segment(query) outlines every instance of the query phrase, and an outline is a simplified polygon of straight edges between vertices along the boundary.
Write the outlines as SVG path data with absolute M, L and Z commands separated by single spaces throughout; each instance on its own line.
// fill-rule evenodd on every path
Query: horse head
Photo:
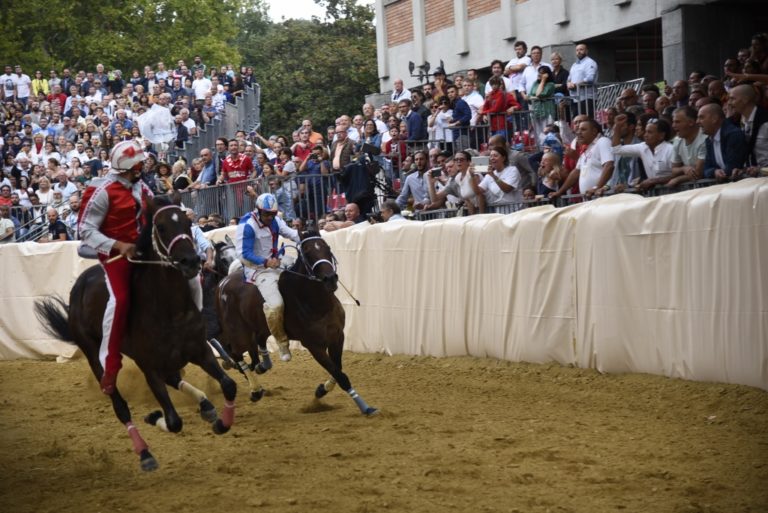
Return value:
M 180 196 L 175 192 L 171 197 L 165 196 L 159 196 L 147 199 L 146 224 L 145 232 L 150 230 L 151 250 L 161 261 L 170 265 L 182 273 L 186 279 L 191 279 L 199 273 L 201 265 L 200 259 L 196 252 L 194 242 L 191 235 L 191 222 L 180 206 Z
M 225 236 L 225 241 L 214 244 L 214 252 L 215 256 L 214 261 L 214 267 L 219 276 L 226 276 L 229 272 L 231 265 L 237 258 L 237 254 L 234 243 L 229 236 Z
M 296 264 L 298 266 L 303 265 L 305 271 L 310 278 L 321 282 L 329 292 L 335 292 L 338 286 L 338 276 L 336 272 L 336 259 L 326 241 L 315 231 L 301 232 L 301 240 L 298 245 L 299 257 Z

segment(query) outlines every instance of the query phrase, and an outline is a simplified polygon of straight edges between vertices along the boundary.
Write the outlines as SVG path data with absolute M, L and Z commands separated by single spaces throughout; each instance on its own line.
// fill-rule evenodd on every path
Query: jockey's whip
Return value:
M 360 301 L 354 297 L 347 287 L 343 284 L 343 283 L 339 278 L 338 282 L 347 293 L 355 302 L 357 306 L 361 305 Z

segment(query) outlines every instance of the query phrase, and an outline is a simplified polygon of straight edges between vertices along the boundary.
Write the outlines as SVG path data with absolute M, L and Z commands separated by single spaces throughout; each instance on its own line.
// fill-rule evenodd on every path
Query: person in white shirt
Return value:
M 411 99 L 411 92 L 407 89 L 404 88 L 403 80 L 398 78 L 394 80 L 394 89 L 391 95 L 391 102 L 396 103 L 404 99 Z
M 495 76 L 502 78 L 506 92 L 513 92 L 514 90 L 511 80 L 507 77 L 503 75 L 504 71 L 504 66 L 502 61 L 498 60 L 494 60 L 491 64 L 491 69 L 492 77 Z M 485 84 L 484 91 L 484 96 L 487 97 L 491 93 L 492 89 L 491 84 L 490 86 L 490 80 Z
M 509 163 L 509 157 L 508 150 L 502 146 L 494 146 L 489 153 L 489 162 L 488 171 L 479 183 L 473 178 L 469 183 L 477 196 L 484 196 L 484 205 L 490 207 L 503 204 L 522 202 L 522 193 L 520 189 L 521 181 L 521 176 L 517 168 Z M 482 201 L 480 205 L 481 213 L 485 211 Z M 474 169 L 470 168 L 470 174 L 474 177 Z
M 571 67 L 568 79 L 567 86 L 571 92 L 571 96 L 575 96 L 579 103 L 579 113 L 585 113 L 589 115 L 594 115 L 595 84 L 596 84 L 598 75 L 598 66 L 596 62 L 588 56 L 588 50 L 586 44 L 580 44 L 576 46 L 576 60 Z
M 579 145 L 588 145 L 577 161 L 576 168 L 571 172 L 557 191 L 549 194 L 549 198 L 556 198 L 563 195 L 578 181 L 580 193 L 588 197 L 602 194 L 613 173 L 614 167 L 614 157 L 610 140 L 602 135 L 600 126 L 594 119 L 588 119 L 580 122 L 577 128 L 576 140 Z
M 26 107 L 31 93 L 31 86 L 32 82 L 30 77 L 22 72 L 22 69 L 20 65 L 15 65 L 16 79 L 16 91 L 17 101 L 21 103 Z
M 212 87 L 212 83 L 210 79 L 204 77 L 202 68 L 196 71 L 196 77 L 192 84 L 192 88 L 194 92 L 195 96 L 195 103 L 198 105 L 204 105 L 205 97 L 207 93 L 211 92 Z
M 531 61 L 530 57 L 526 56 L 527 48 L 527 44 L 523 41 L 517 41 L 514 46 L 516 56 L 510 59 L 505 67 L 504 74 L 509 78 L 510 82 L 508 92 L 516 91 L 523 92 L 523 73 L 526 67 L 530 65 Z
M 476 126 L 478 122 L 479 112 L 482 109 L 484 102 L 483 96 L 475 90 L 475 85 L 474 81 L 466 80 L 462 82 L 462 99 L 469 105 L 471 113 L 470 126 Z
M 623 132 L 627 122 L 626 116 L 622 114 L 616 117 L 614 123 L 614 133 L 612 139 L 612 151 L 615 156 L 627 156 L 639 158 L 642 162 L 648 178 L 636 186 L 639 190 L 646 190 L 656 185 L 666 183 L 672 176 L 673 145 L 668 142 L 672 130 L 670 125 L 666 120 L 653 118 L 647 122 L 642 143 L 622 145 L 620 141 L 620 136 L 617 132 Z
M 542 61 L 542 50 L 540 46 L 531 46 L 530 57 L 531 63 L 523 70 L 522 87 L 523 87 L 522 92 L 527 100 L 527 94 L 531 87 L 538 78 L 538 71 L 541 66 L 546 66 L 552 69 L 551 64 Z

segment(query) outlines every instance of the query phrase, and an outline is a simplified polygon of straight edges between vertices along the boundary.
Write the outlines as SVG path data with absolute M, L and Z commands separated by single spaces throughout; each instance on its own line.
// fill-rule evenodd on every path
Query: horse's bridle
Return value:
M 151 262 L 175 267 L 179 263 L 173 261 L 171 257 L 171 252 L 174 246 L 183 240 L 188 240 L 194 248 L 194 242 L 191 236 L 185 233 L 180 234 L 173 238 L 167 246 L 159 236 L 156 227 L 156 218 L 163 211 L 171 209 L 178 209 L 181 215 L 185 215 L 179 206 L 175 205 L 168 205 L 158 209 L 153 215 L 152 220 L 152 242 L 153 248 L 160 258 L 160 262 Z M 159 251 L 161 247 L 163 251 Z
M 307 272 L 306 275 L 294 272 L 286 269 L 286 271 L 302 276 L 313 281 L 322 281 L 321 279 L 316 277 L 314 273 L 315 268 L 322 263 L 326 263 L 330 265 L 334 273 L 337 273 L 336 258 L 331 254 L 332 260 L 324 259 L 318 259 L 310 266 L 304 253 L 303 247 L 304 243 L 313 240 L 321 240 L 325 242 L 321 236 L 313 236 L 303 239 L 295 246 L 299 254 L 299 256 Z

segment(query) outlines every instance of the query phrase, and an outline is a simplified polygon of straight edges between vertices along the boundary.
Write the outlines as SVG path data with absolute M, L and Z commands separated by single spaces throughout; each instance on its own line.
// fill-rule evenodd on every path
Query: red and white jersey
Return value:
M 238 154 L 238 156 L 233 158 L 233 156 L 229 155 L 223 160 L 221 168 L 223 179 L 228 183 L 232 183 L 247 180 L 253 172 L 254 168 L 251 159 L 247 156 L 243 154 Z

